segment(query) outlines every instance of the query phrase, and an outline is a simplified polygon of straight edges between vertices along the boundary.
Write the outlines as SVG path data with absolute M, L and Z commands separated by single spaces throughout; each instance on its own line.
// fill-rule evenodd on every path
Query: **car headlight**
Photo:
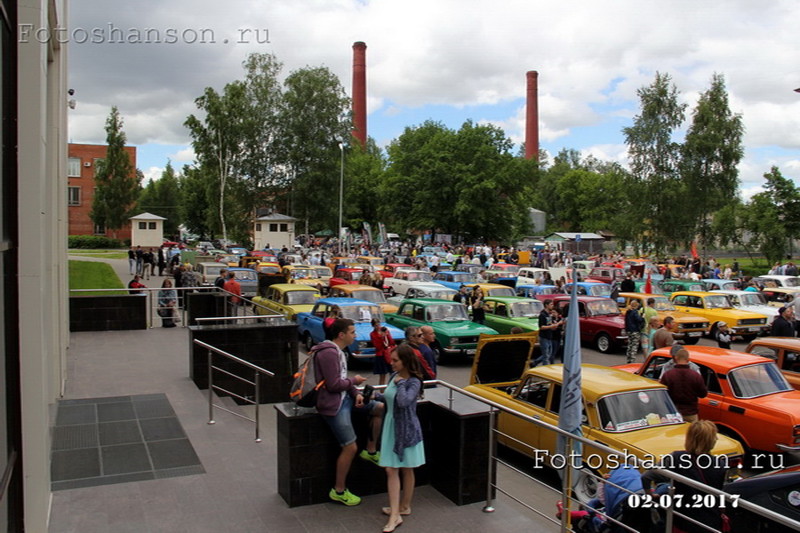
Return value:
M 359 351 L 362 351 L 370 347 L 371 347 L 371 343 L 368 341 L 362 341 L 358 342 L 357 347 Z

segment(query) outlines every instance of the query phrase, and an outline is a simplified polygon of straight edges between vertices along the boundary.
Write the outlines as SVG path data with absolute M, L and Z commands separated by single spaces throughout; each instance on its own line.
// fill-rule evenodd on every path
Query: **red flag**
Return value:
M 651 294 L 652 292 L 651 274 L 648 272 L 645 285 L 644 288 L 644 292 L 647 294 Z
M 696 248 L 696 243 L 693 241 L 691 245 L 691 253 L 693 258 L 696 259 L 700 256 L 699 255 Z

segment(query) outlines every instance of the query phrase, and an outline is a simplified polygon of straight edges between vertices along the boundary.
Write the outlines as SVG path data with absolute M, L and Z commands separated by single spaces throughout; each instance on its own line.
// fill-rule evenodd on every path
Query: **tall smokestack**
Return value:
M 525 143 L 525 158 L 538 160 L 539 154 L 539 135 L 538 112 L 538 71 L 528 71 L 526 75 L 527 81 L 526 116 Z
M 362 148 L 366 147 L 367 135 L 367 116 L 366 93 L 366 51 L 367 45 L 360 41 L 353 44 L 353 74 L 352 91 L 353 123 L 354 127 L 352 135 L 360 141 Z

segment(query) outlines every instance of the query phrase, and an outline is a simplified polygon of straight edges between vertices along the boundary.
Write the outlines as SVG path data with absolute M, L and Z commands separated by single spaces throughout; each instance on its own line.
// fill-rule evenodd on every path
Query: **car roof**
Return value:
M 725 289 L 721 289 L 723 290 L 720 290 L 712 291 L 716 293 L 735 295 L 750 294 L 754 293 L 754 291 L 735 290 Z M 731 280 L 726 280 L 729 281 Z
M 298 284 L 283 283 L 277 284 L 270 285 L 270 288 L 276 289 L 284 292 L 305 291 L 314 292 L 318 293 L 319 291 L 314 287 L 310 285 L 302 284 Z
M 363 268 L 345 267 L 344 268 L 340 268 L 336 270 L 339 272 L 347 272 L 364 271 L 364 269 Z
M 635 298 L 639 299 L 658 298 L 668 299 L 667 295 L 661 294 L 646 293 L 632 292 L 620 292 L 618 296 Z
M 605 300 L 610 300 L 613 302 L 615 301 L 610 298 L 606 297 L 590 296 L 577 296 L 578 301 L 585 302 L 589 302 Z M 569 300 L 572 296 L 564 294 L 560 294 L 558 295 L 550 295 L 554 301 L 562 301 Z
M 633 391 L 645 389 L 666 389 L 664 385 L 650 379 L 615 368 L 592 364 L 581 364 L 581 387 L 585 399 L 590 402 L 611 393 Z M 540 366 L 530 369 L 527 373 L 544 377 L 560 383 L 563 377 L 563 364 L 554 364 L 552 365 Z
M 324 304 L 341 306 L 354 306 L 363 305 L 376 306 L 380 306 L 380 304 L 363 300 L 351 298 L 341 297 L 329 297 L 318 300 L 317 304 Z
M 350 292 L 358 290 L 365 290 L 378 291 L 383 292 L 377 288 L 369 285 L 359 284 L 350 284 L 348 285 L 337 285 L 330 289 L 340 289 L 346 292 Z
M 540 301 L 535 299 L 519 296 L 487 296 L 484 301 L 496 301 L 502 303 L 514 303 L 520 301 Z
M 800 351 L 800 338 L 790 337 L 761 337 L 751 341 L 750 345 L 771 346 L 778 346 L 794 350 Z
M 403 303 L 411 302 L 418 305 L 425 306 L 435 305 L 442 304 L 457 304 L 459 303 L 452 300 L 442 299 L 431 299 L 413 298 L 404 300 L 403 299 Z
M 490 283 L 468 283 L 470 284 L 466 284 L 466 286 L 471 287 L 479 286 L 483 289 L 507 288 L 509 288 L 513 289 L 513 288 L 506 285 Z
M 712 292 L 708 291 L 676 291 L 671 294 L 671 296 L 682 295 L 688 295 L 704 297 L 717 295 L 724 294 L 720 291 L 716 291 Z M 699 281 L 695 283 L 700 283 Z
M 716 371 L 728 371 L 740 367 L 754 364 L 765 363 L 775 364 L 772 359 L 738 351 L 709 346 L 692 345 L 685 345 L 684 348 L 689 352 L 691 361 L 707 366 Z M 653 355 L 670 357 L 670 348 L 662 348 L 652 352 Z
M 241 271 L 256 272 L 255 270 L 251 268 L 233 267 L 227 267 L 228 272 L 235 271 Z

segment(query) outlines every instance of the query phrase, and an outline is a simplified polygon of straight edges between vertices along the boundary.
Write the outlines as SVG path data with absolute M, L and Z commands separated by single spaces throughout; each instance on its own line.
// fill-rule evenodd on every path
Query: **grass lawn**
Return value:
M 110 265 L 105 263 L 85 261 L 69 260 L 69 289 L 91 289 L 100 288 L 107 289 L 124 288 L 125 286 L 118 277 Z M 74 293 L 74 295 L 112 295 L 127 294 L 126 290 L 120 291 L 110 291 Z
M 109 250 L 93 249 L 72 249 L 68 250 L 68 255 L 78 255 L 90 257 L 109 259 L 127 259 L 127 250 L 123 250 L 113 249 Z

